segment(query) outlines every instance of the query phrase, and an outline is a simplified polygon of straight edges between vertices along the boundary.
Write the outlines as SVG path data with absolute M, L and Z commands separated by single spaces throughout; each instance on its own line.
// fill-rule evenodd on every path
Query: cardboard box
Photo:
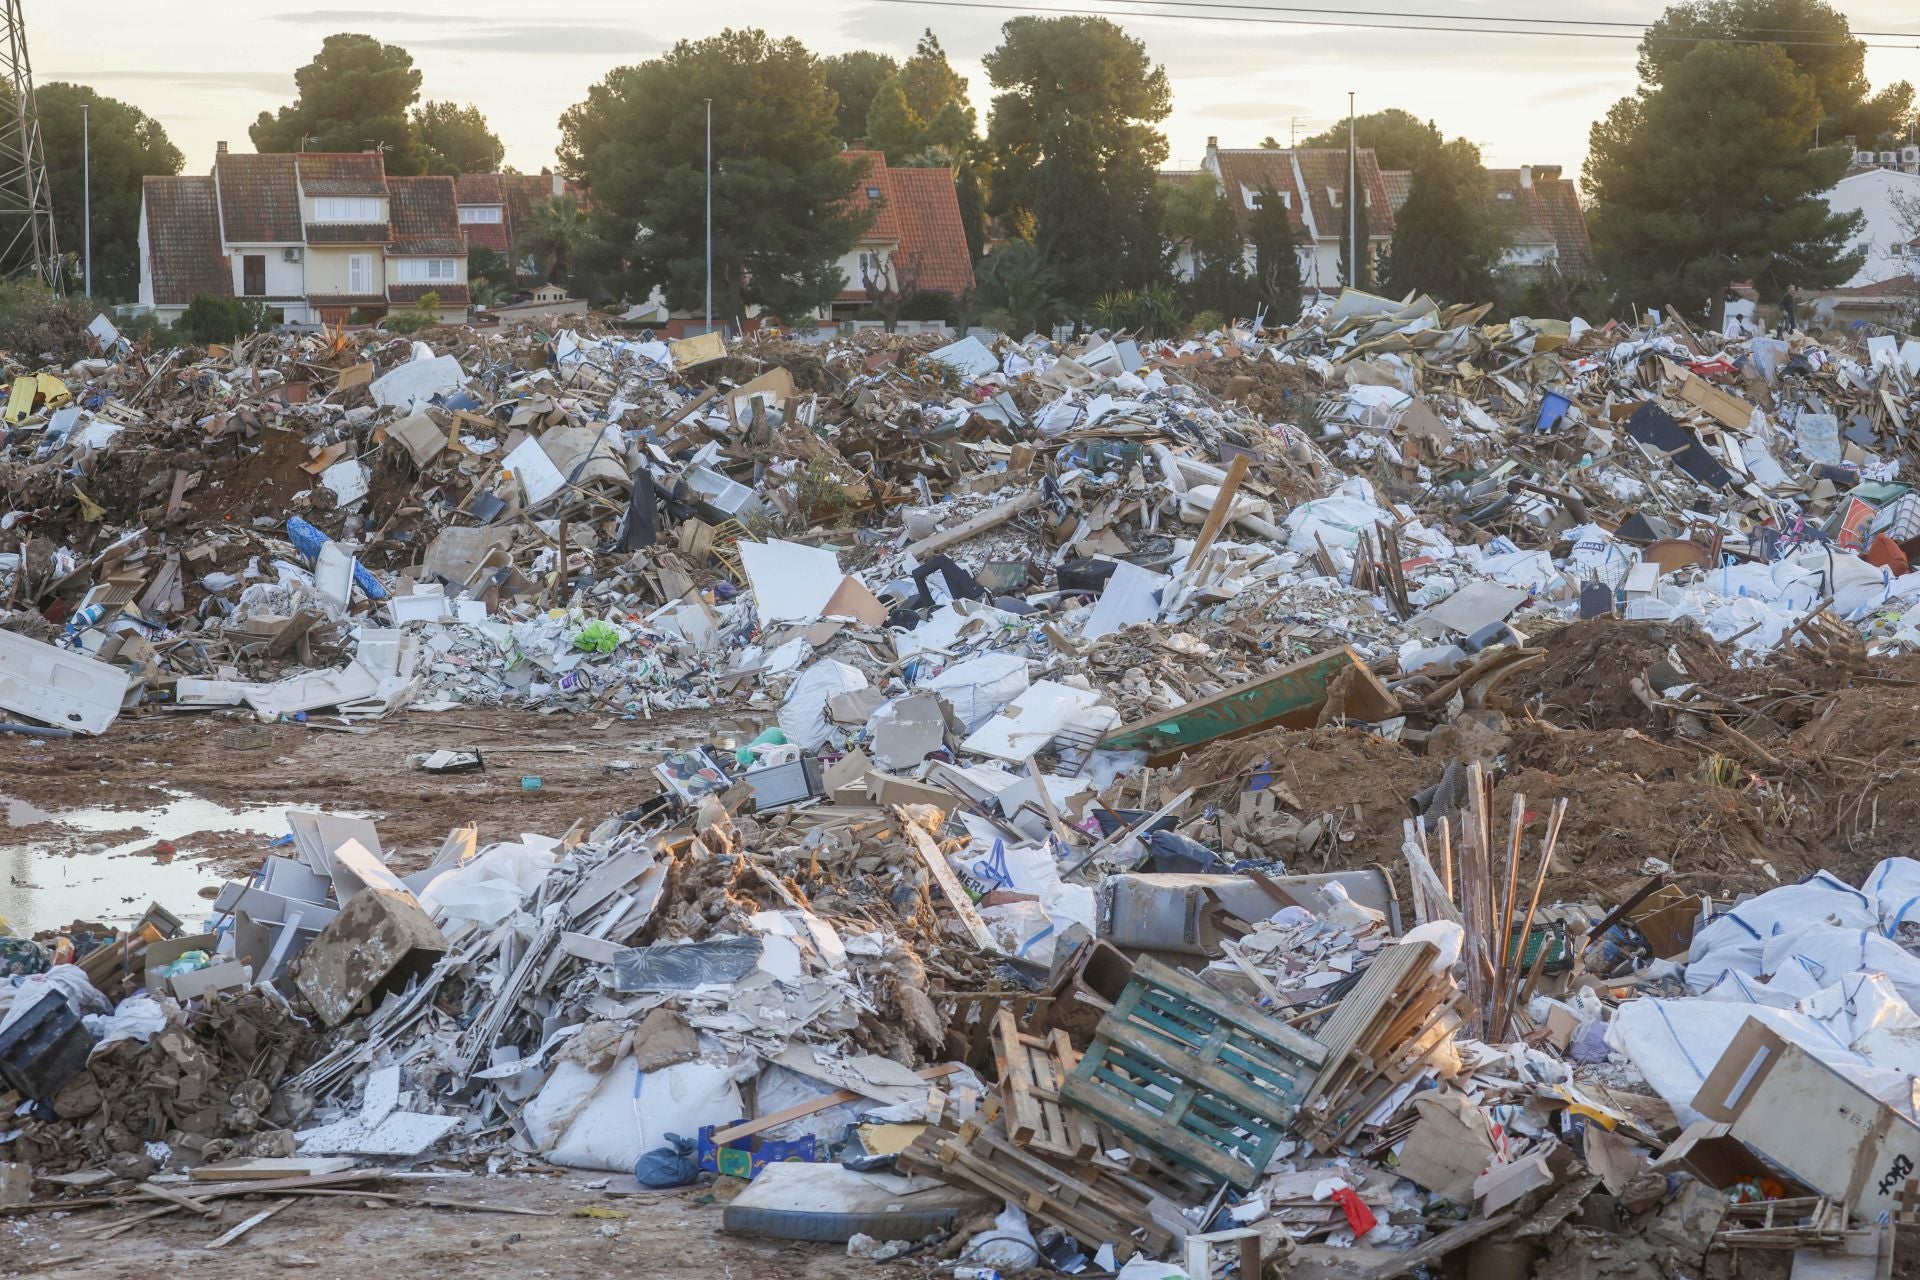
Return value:
M 1770 1167 L 1730 1133 L 1730 1125 L 1709 1121 L 1698 1121 L 1688 1127 L 1649 1167 L 1657 1173 L 1683 1172 L 1716 1189 L 1726 1189 L 1740 1182 L 1766 1177 L 1781 1180 L 1791 1196 L 1810 1194 L 1810 1189 L 1799 1186 L 1790 1179 L 1781 1179 L 1778 1171 Z
M 221 938 L 217 932 L 175 937 L 151 944 L 146 950 L 143 984 L 149 992 L 157 995 L 165 993 L 164 980 L 156 977 L 156 972 L 192 951 L 205 951 L 212 955 L 217 949 Z
M 1485 1114 L 1461 1093 L 1418 1095 L 1413 1103 L 1418 1117 L 1398 1157 L 1398 1174 L 1457 1205 L 1471 1205 L 1475 1182 L 1490 1164 L 1495 1147 Z
M 1727 1126 L 1727 1133 L 1814 1190 L 1846 1204 L 1852 1213 L 1871 1223 L 1883 1213 L 1901 1212 L 1899 1197 L 1904 1185 L 1920 1176 L 1920 1128 L 1757 1019 L 1748 1019 L 1692 1101 L 1695 1109 L 1708 1119 Z

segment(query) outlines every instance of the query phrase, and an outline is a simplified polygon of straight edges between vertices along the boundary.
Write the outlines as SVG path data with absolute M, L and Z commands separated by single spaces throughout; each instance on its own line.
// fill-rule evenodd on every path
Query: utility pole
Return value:
M 0 32 L 0 86 L 12 95 L 11 119 L 0 120 L 0 268 L 14 274 L 35 276 L 57 291 L 62 287 L 62 272 L 34 92 L 21 0 L 4 0 L 4 32 Z
M 713 240 L 712 217 L 713 177 L 712 141 L 712 98 L 706 100 L 706 195 L 705 218 L 706 248 L 705 321 L 707 331 L 711 332 L 713 328 Z
M 91 300 L 91 207 L 90 184 L 90 104 L 83 102 L 83 285 L 85 296 Z
M 1357 166 L 1355 140 L 1354 93 L 1349 91 L 1349 131 L 1347 192 L 1349 232 L 1348 237 L 1349 257 L 1347 286 L 1354 288 L 1358 287 L 1360 255 L 1363 249 L 1357 244 L 1357 211 L 1356 170 Z

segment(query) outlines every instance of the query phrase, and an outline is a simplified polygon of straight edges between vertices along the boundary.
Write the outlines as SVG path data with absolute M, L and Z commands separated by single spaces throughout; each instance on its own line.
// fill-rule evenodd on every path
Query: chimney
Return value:
M 223 140 L 216 142 L 216 154 L 224 155 L 228 153 L 228 143 Z
M 561 175 L 554 173 L 551 177 L 551 194 L 555 199 L 565 196 L 565 182 Z
M 1207 137 L 1207 143 L 1202 165 L 1204 169 L 1219 178 L 1220 174 L 1220 166 L 1218 158 L 1218 138 L 1214 134 Z
M 1847 148 L 1850 152 L 1858 150 L 1856 135 L 1846 135 L 1844 141 Z
M 1520 186 L 1524 189 L 1530 189 L 1533 184 L 1533 166 L 1524 163 L 1519 170 L 1519 178 Z

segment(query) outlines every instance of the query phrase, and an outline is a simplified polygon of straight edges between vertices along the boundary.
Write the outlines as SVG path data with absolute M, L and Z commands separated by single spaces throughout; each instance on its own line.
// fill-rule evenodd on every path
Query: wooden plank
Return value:
M 904 551 L 916 561 L 920 561 L 1007 522 L 1013 518 L 1040 505 L 1044 497 L 1037 491 L 1032 491 L 1008 503 L 997 505 L 950 529 L 939 531 L 907 546 Z
M 1193 550 L 1186 561 L 1190 569 L 1197 566 L 1226 522 L 1234 498 L 1249 469 L 1249 455 L 1242 453 L 1233 457 L 1215 500 L 1203 524 Z
M 767 1130 L 789 1121 L 805 1117 L 844 1103 L 862 1099 L 867 1096 L 851 1090 L 839 1090 L 755 1119 L 746 1121 L 715 1131 L 710 1138 L 716 1144 L 723 1144 Z M 920 1069 L 914 1074 L 928 1081 L 944 1078 L 961 1070 L 960 1064 L 950 1063 Z
M 219 1217 L 220 1211 L 217 1207 L 173 1189 L 156 1185 L 150 1182 L 144 1182 L 134 1189 L 137 1194 L 165 1201 L 173 1205 L 207 1217 Z
M 1000 951 L 966 891 L 931 837 L 910 815 L 906 806 L 895 806 L 894 811 L 903 824 L 906 833 L 974 944 L 984 954 L 996 954 Z
M 1365 1276 L 1363 1280 L 1395 1280 L 1444 1257 L 1516 1220 L 1519 1215 L 1517 1210 L 1507 1210 L 1492 1217 L 1471 1221 L 1449 1229 L 1384 1263 Z
M 275 1214 L 299 1202 L 299 1197 L 290 1197 L 247 1218 L 204 1247 L 208 1250 L 215 1250 L 223 1248 Z

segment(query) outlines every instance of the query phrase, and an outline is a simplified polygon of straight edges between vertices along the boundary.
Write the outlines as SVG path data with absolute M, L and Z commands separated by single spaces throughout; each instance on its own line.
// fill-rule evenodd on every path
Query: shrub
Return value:
M 97 345 L 85 329 L 95 313 L 82 301 L 62 298 L 38 283 L 27 281 L 0 282 L 0 348 L 32 366 L 47 358 L 64 365 L 97 353 Z
M 240 336 L 260 331 L 270 326 L 271 318 L 266 305 L 237 298 L 200 293 L 193 299 L 175 326 L 179 334 L 188 341 L 196 344 L 230 343 Z

